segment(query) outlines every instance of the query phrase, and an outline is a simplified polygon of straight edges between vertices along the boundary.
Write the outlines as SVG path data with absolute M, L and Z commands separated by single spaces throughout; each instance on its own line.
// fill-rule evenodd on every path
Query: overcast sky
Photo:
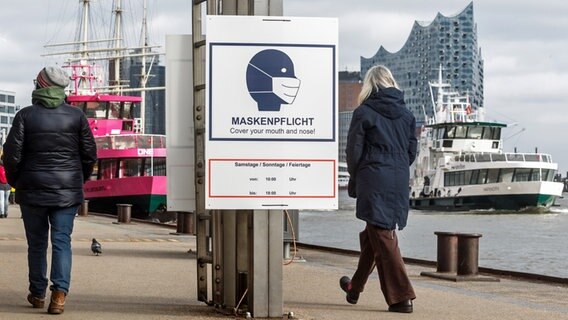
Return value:
M 534 152 L 536 147 L 541 152 L 552 154 L 554 160 L 559 163 L 560 171 L 565 176 L 568 169 L 568 145 L 565 132 L 568 122 L 568 21 L 568 2 L 555 0 L 476 0 L 474 4 L 474 19 L 477 24 L 478 41 L 485 64 L 485 105 L 488 119 L 505 122 L 513 126 L 505 130 L 505 149 L 511 152 L 515 146 L 518 152 Z M 360 57 L 372 57 L 381 45 L 393 53 L 401 49 L 409 34 L 415 20 L 427 22 L 432 21 L 438 12 L 446 16 L 458 14 L 471 1 L 429 0 L 359 0 L 355 1 L 323 0 L 284 0 L 284 14 L 290 16 L 339 17 L 339 64 L 341 70 L 359 70 Z M 75 36 L 79 0 L 19 0 L 4 3 L 0 12 L 0 89 L 16 92 L 16 102 L 21 105 L 29 105 L 33 79 L 44 65 L 57 63 L 57 59 L 41 57 L 46 51 L 45 44 L 72 40 Z M 166 34 L 190 34 L 191 0 L 148 0 L 149 12 L 150 44 L 164 45 Z M 142 10 L 125 4 L 124 21 L 132 21 Z M 91 0 L 94 12 L 109 4 L 112 0 Z M 139 34 L 140 24 L 129 28 Z M 129 44 L 134 45 L 141 41 L 132 37 Z M 108 36 L 109 30 L 100 30 L 102 37 Z M 133 4 L 141 4 L 143 0 L 135 0 Z

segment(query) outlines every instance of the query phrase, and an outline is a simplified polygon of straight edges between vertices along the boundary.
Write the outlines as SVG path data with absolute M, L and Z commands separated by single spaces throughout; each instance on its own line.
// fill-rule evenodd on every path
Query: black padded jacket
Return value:
M 90 176 L 97 159 L 95 141 L 87 120 L 81 109 L 64 103 L 56 107 L 50 108 L 37 104 L 21 109 L 15 116 L 3 150 L 3 155 L 8 183 L 16 189 L 16 201 L 22 205 L 49 207 L 69 207 L 80 204 L 84 200 L 83 184 Z

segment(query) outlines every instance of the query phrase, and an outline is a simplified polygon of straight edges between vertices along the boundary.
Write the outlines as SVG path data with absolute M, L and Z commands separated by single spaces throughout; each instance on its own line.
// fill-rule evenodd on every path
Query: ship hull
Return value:
M 145 195 L 136 195 L 108 197 L 89 198 L 89 211 L 117 215 L 117 204 L 131 204 L 131 217 L 133 218 L 147 220 L 152 218 L 152 214 L 157 211 L 163 209 L 166 202 L 166 195 L 156 195 L 149 194 Z
M 128 177 L 117 179 L 112 179 L 88 181 L 85 185 L 84 189 L 85 193 L 85 199 L 89 200 L 89 211 L 112 214 L 117 214 L 117 204 L 131 204 L 131 217 L 139 219 L 152 219 L 152 215 L 157 212 L 161 212 L 166 210 L 167 197 L 166 192 L 166 176 L 149 177 Z
M 540 211 L 548 209 L 554 202 L 557 196 L 545 194 L 517 194 L 513 195 L 493 195 L 473 196 L 451 197 L 426 197 L 410 199 L 410 208 L 418 210 L 456 211 L 482 210 L 519 211 Z

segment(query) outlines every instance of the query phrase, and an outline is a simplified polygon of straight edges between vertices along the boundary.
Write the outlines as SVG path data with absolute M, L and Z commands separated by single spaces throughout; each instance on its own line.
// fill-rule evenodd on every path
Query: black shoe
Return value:
M 342 276 L 339 281 L 341 289 L 345 292 L 346 292 L 346 301 L 351 304 L 356 304 L 358 300 L 359 296 L 359 292 L 356 292 L 352 291 L 351 286 L 351 279 L 346 276 Z
M 412 300 L 405 300 L 403 301 L 389 306 L 388 311 L 391 312 L 408 313 L 412 313 L 413 311 L 413 305 Z

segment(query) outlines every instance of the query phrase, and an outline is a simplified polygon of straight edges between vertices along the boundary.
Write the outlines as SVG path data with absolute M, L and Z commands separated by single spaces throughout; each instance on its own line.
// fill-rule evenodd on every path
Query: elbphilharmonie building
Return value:
M 483 62 L 480 49 L 478 47 L 476 25 L 474 21 L 473 1 L 465 9 L 455 16 L 445 16 L 439 13 L 432 22 L 421 22 L 415 21 L 410 34 L 406 42 L 398 52 L 390 53 L 382 45 L 373 57 L 367 58 L 361 57 L 361 77 L 365 75 L 368 69 L 374 65 L 381 64 L 387 66 L 393 73 L 402 90 L 404 90 L 407 105 L 414 114 L 419 125 L 424 121 L 424 113 L 433 116 L 432 100 L 430 95 L 429 82 L 437 79 L 440 66 L 442 67 L 445 82 L 451 83 L 452 88 L 462 93 L 468 93 L 473 108 L 483 107 Z

